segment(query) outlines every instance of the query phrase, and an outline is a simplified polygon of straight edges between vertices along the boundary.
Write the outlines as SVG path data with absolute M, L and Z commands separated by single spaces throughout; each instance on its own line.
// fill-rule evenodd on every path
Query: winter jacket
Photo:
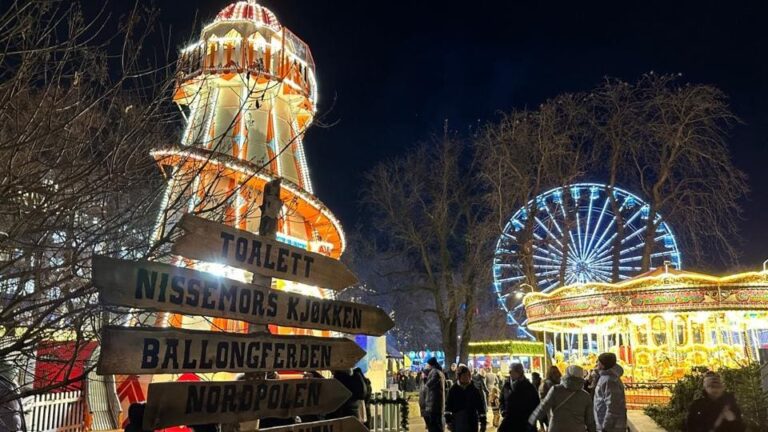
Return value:
M 599 377 L 595 387 L 594 404 L 595 419 L 598 431 L 611 432 L 625 432 L 627 428 L 627 413 L 624 387 L 620 378 L 623 374 L 623 369 L 617 364 L 609 370 L 599 370 Z
M 476 388 L 482 392 L 487 400 L 489 393 L 489 388 L 486 384 L 486 380 L 483 376 L 476 372 L 472 377 L 472 382 Z
M 355 373 L 350 374 L 346 372 L 338 372 L 334 374 L 334 378 L 347 388 L 351 393 L 351 395 L 344 404 L 335 411 L 327 415 L 325 419 L 331 419 L 349 416 L 353 416 L 359 419 L 360 411 L 360 402 L 366 399 L 366 385 L 364 377 L 361 374 Z
M 486 428 L 486 407 L 485 400 L 480 390 L 471 384 L 463 388 L 459 383 L 455 383 L 450 389 L 447 397 L 445 417 L 449 428 L 454 432 L 478 432 L 478 424 L 480 424 L 480 431 L 484 432 Z
M 421 417 L 438 417 L 442 418 L 445 410 L 445 378 L 443 373 L 440 369 L 432 367 L 429 372 L 428 376 L 424 385 L 420 399 Z
M 732 393 L 725 392 L 719 399 L 715 400 L 705 397 L 696 400 L 690 405 L 686 424 L 688 432 L 742 432 L 746 429 L 741 416 L 741 411 Z M 731 411 L 735 414 L 736 419 L 733 422 L 723 421 L 717 429 L 714 429 L 716 421 L 726 406 L 730 406 Z
M 556 381 L 551 379 L 547 379 L 542 382 L 542 384 L 536 389 L 539 391 L 539 395 L 542 400 L 549 393 L 550 389 L 559 384 L 560 384 L 560 379 L 556 380 Z
M 537 420 L 547 415 L 549 419 L 549 432 L 596 432 L 596 427 L 593 410 L 592 397 L 583 388 L 585 379 L 568 376 L 564 378 L 561 383 L 552 387 L 540 404 L 529 418 L 529 424 L 534 425 Z
M 508 379 L 504 384 L 500 393 L 500 410 L 504 418 L 498 429 L 499 432 L 516 432 L 529 430 L 528 419 L 539 404 L 539 397 L 537 391 L 528 379 L 523 378 L 512 383 L 512 385 Z
M 15 383 L 3 376 L 0 376 L 0 400 L 7 400 L 0 405 L 0 431 L 19 431 L 23 430 L 23 426 L 22 403 Z
M 489 391 L 494 388 L 498 386 L 498 382 L 496 374 L 492 372 L 487 372 L 485 378 L 486 387 L 487 387 Z

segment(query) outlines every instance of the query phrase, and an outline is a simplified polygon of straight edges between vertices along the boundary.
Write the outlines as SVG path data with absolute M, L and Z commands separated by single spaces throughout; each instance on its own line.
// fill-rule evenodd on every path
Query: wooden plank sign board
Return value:
M 173 253 L 189 258 L 228 265 L 266 276 L 334 290 L 341 290 L 357 282 L 357 278 L 341 261 L 242 230 L 194 216 L 185 213 L 178 225 L 186 232 L 174 244 L 172 248 Z
M 356 303 L 328 300 L 265 288 L 224 278 L 219 278 L 212 274 L 165 264 L 144 261 L 140 262 L 93 256 L 93 283 L 99 290 L 101 303 L 182 314 L 207 316 L 241 320 L 257 324 L 274 324 L 283 326 L 336 331 L 348 333 L 381 336 L 395 324 L 381 309 Z
M 100 358 L 97 367 L 97 374 L 172 374 L 188 372 L 253 372 L 279 370 L 327 370 L 350 369 L 366 354 L 354 341 L 344 338 L 326 338 L 306 336 L 280 336 L 265 334 L 241 334 L 175 329 L 133 328 L 109 326 L 102 330 Z
M 290 425 L 270 428 L 258 429 L 258 431 L 265 432 L 368 432 L 368 429 L 355 417 L 349 416 L 336 419 L 322 421 L 301 423 Z M 241 430 L 241 432 L 252 432 L 247 430 Z M 257 430 L 252 431 L 256 432 Z
M 191 425 L 215 423 L 238 423 L 267 417 L 290 418 L 298 415 L 323 414 L 334 411 L 344 403 L 351 395 L 350 391 L 335 379 L 293 379 L 291 380 L 264 380 L 209 382 L 185 382 L 153 383 L 149 385 L 143 428 L 149 430 L 179 425 Z

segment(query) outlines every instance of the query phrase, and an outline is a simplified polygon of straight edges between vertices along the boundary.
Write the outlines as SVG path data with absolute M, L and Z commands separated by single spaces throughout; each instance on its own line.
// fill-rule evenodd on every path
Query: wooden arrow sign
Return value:
M 93 283 L 100 290 L 100 303 L 192 315 L 199 315 L 241 320 L 257 324 L 268 324 L 381 336 L 395 324 L 381 309 L 356 303 L 328 300 L 265 288 L 224 278 L 219 278 L 209 273 L 164 264 L 143 261 L 139 262 L 93 256 Z
M 350 391 L 335 379 L 295 379 L 291 380 L 259 380 L 245 381 L 153 383 L 149 385 L 143 428 L 147 430 L 152 430 L 172 426 L 217 423 L 238 423 L 268 417 L 289 418 L 299 415 L 321 414 L 332 412 L 342 405 L 351 395 Z
M 315 422 L 299 423 L 286 426 L 258 429 L 261 432 L 368 432 L 368 429 L 355 417 L 343 417 L 336 419 Z
M 194 216 L 185 213 L 178 225 L 186 232 L 174 244 L 172 248 L 173 253 L 189 258 L 229 265 L 265 276 L 336 290 L 341 290 L 357 282 L 357 278 L 341 261 L 242 230 Z
M 366 354 L 354 341 L 344 338 L 325 338 L 306 336 L 280 336 L 265 334 L 254 334 L 246 335 L 216 332 L 175 329 L 135 328 L 109 326 L 103 329 L 101 335 L 101 350 L 96 372 L 101 375 L 114 374 L 132 375 L 137 374 L 174 374 L 188 372 L 253 372 L 279 370 L 325 370 L 350 369 Z

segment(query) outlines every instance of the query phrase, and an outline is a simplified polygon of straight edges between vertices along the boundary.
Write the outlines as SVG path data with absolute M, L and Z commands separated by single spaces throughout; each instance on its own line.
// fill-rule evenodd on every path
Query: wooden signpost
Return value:
M 184 314 L 229 318 L 257 324 L 274 324 L 283 326 L 338 331 L 348 333 L 381 336 L 395 324 L 381 309 L 357 303 L 329 300 L 270 289 L 215 276 L 209 273 L 158 263 L 143 261 L 138 262 L 93 256 L 93 283 L 100 290 L 100 303 Z
M 258 429 L 262 432 L 368 432 L 367 428 L 355 417 L 350 416 L 331 420 L 313 422 L 301 423 L 286 426 Z M 241 431 L 248 432 L 250 431 Z
M 172 426 L 218 423 L 237 431 L 238 424 L 266 417 L 287 418 L 304 415 L 324 414 L 337 410 L 352 394 L 336 379 L 304 379 L 270 380 L 259 379 L 254 373 L 278 370 L 306 371 L 351 369 L 366 353 L 350 339 L 273 335 L 266 331 L 266 324 L 380 336 L 394 326 L 392 320 L 381 309 L 356 303 L 323 299 L 271 289 L 271 277 L 339 291 L 357 282 L 357 278 L 340 261 L 277 241 L 275 235 L 281 203 L 279 199 L 280 180 L 266 184 L 258 235 L 186 214 L 178 225 L 185 232 L 173 246 L 173 252 L 184 257 L 237 267 L 254 273 L 250 283 L 221 278 L 209 273 L 155 262 L 121 260 L 99 256 L 93 256 L 93 284 L 99 289 L 100 303 L 146 310 L 241 320 L 251 324 L 249 334 L 162 328 L 105 327 L 102 331 L 102 342 L 97 370 L 98 374 L 165 374 L 225 372 L 244 373 L 242 380 L 215 382 L 166 382 L 149 384 L 142 429 L 151 430 Z M 340 419 L 267 429 L 271 432 L 368 432 L 354 416 Z
M 187 372 L 252 372 L 282 370 L 292 370 L 301 371 L 350 369 L 366 354 L 354 341 L 344 338 L 328 338 L 305 336 L 281 336 L 266 334 L 251 334 L 245 335 L 228 333 L 174 329 L 107 327 L 102 330 L 101 353 L 97 367 L 97 374 L 175 374 Z
M 294 380 L 260 380 L 221 382 L 189 382 L 153 383 L 149 385 L 148 400 L 144 415 L 144 429 L 150 430 L 183 424 L 189 425 L 213 423 L 239 423 L 265 417 L 291 418 L 295 416 L 327 413 L 336 410 L 352 395 L 339 381 L 332 379 L 296 379 Z
M 243 269 L 261 275 L 336 290 L 341 290 L 357 282 L 357 278 L 343 263 L 338 260 L 275 240 L 187 214 L 183 216 L 178 226 L 186 232 L 174 244 L 172 248 L 173 253 L 189 258 L 219 263 Z

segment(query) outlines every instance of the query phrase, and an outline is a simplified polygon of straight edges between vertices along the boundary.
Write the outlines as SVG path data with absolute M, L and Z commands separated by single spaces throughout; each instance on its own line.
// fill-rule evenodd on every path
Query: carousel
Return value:
M 720 277 L 678 270 L 666 266 L 619 283 L 578 283 L 562 287 L 547 293 L 538 292 L 527 294 L 523 300 L 529 330 L 543 331 L 554 354 L 553 362 L 563 370 L 567 365 L 577 364 L 587 368 L 593 368 L 598 354 L 608 351 L 616 353 L 625 372 L 623 379 L 628 388 L 629 402 L 641 405 L 658 402 L 668 396 L 666 389 L 694 368 L 703 367 L 712 369 L 740 366 L 758 359 L 758 351 L 768 340 L 768 271 L 742 273 Z

